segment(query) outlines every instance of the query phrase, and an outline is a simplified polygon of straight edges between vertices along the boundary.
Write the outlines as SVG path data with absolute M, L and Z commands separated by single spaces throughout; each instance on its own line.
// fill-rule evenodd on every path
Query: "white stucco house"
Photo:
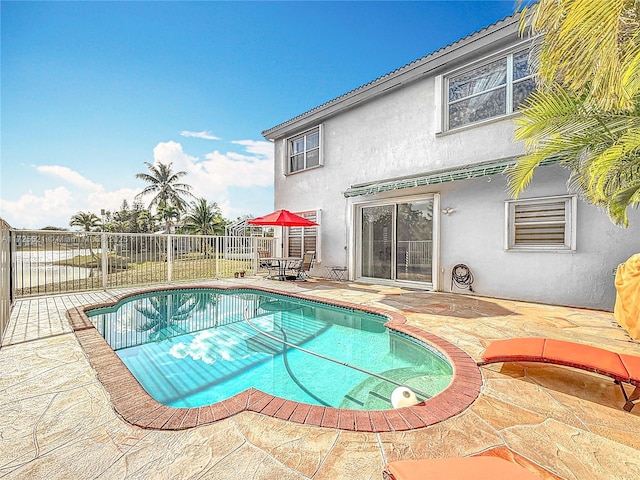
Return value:
M 299 256 L 304 249 L 318 252 L 314 274 L 325 275 L 328 266 L 347 266 L 349 280 L 440 291 L 468 292 L 452 283 L 452 269 L 462 263 L 473 273 L 473 290 L 476 295 L 611 310 L 615 302 L 614 268 L 640 249 L 640 217 L 637 210 L 630 211 L 630 228 L 616 227 L 603 212 L 567 190 L 568 171 L 554 164 L 538 168 L 531 185 L 516 202 L 509 196 L 503 172 L 523 153 L 523 144 L 514 142 L 516 107 L 535 86 L 527 66 L 529 41 L 518 36 L 519 16 L 511 16 L 263 132 L 263 136 L 275 144 L 275 205 L 314 219 L 320 227 L 308 229 L 290 228 L 284 241 L 285 255 Z

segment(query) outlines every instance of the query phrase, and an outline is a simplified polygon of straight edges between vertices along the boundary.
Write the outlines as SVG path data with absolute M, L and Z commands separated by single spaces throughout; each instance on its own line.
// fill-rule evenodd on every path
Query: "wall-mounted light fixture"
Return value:
M 455 211 L 453 208 L 449 207 L 446 207 L 441 210 L 441 212 L 445 215 L 449 215 Z

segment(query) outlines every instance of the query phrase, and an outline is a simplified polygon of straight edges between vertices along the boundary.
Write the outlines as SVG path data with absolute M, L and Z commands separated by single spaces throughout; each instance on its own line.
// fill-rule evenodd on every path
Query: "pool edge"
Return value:
M 109 395 L 111 404 L 118 415 L 128 423 L 145 429 L 180 430 L 208 424 L 230 417 L 244 411 L 249 411 L 300 424 L 351 431 L 377 433 L 406 431 L 425 427 L 441 422 L 466 410 L 479 396 L 482 385 L 482 376 L 479 368 L 471 357 L 458 347 L 443 339 L 419 328 L 408 324 L 405 316 L 397 312 L 376 307 L 320 298 L 263 287 L 193 285 L 189 286 L 169 286 L 143 289 L 116 296 L 112 301 L 71 308 L 66 313 L 72 328 L 99 380 Z M 85 312 L 91 309 L 111 306 L 128 297 L 160 291 L 202 289 L 235 290 L 252 290 L 281 295 L 383 315 L 390 320 L 384 324 L 387 328 L 406 334 L 432 346 L 444 355 L 453 367 L 453 378 L 451 384 L 442 392 L 418 405 L 391 410 L 353 410 L 310 405 L 288 400 L 251 388 L 225 400 L 211 405 L 189 408 L 168 407 L 153 399 L 144 389 L 92 324 Z

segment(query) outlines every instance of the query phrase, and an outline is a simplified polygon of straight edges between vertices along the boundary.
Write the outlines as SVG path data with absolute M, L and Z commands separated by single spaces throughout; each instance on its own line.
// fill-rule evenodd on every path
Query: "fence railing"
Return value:
M 5 330 L 9 320 L 13 298 L 11 280 L 11 265 L 10 234 L 11 228 L 4 220 L 0 219 L 0 345 Z
M 12 292 L 16 298 L 20 297 L 163 283 L 250 275 L 258 271 L 258 252 L 264 250 L 275 256 L 275 245 L 273 237 L 251 237 L 137 234 L 94 232 L 74 232 L 9 230 L 7 244 Z M 3 253 L 5 241 L 3 236 Z
M 398 241 L 397 244 L 398 251 L 402 253 L 402 267 L 406 270 L 412 267 L 426 266 L 431 267 L 433 246 L 432 240 L 414 241 Z

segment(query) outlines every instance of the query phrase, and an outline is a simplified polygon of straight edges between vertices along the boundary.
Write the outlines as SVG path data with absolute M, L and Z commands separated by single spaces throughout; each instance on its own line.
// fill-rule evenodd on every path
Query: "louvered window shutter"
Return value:
M 505 250 L 538 251 L 546 250 L 555 251 L 575 252 L 576 246 L 576 219 L 577 199 L 576 195 L 568 195 L 517 200 L 510 200 L 505 202 Z
M 514 246 L 562 246 L 567 245 L 566 238 L 566 201 L 562 200 L 553 202 L 514 204 Z
M 289 238 L 289 246 L 288 255 L 292 257 L 302 257 L 305 251 L 316 251 L 316 259 L 318 259 L 318 227 L 290 227 L 288 232 Z M 315 211 L 301 212 L 296 212 L 297 214 L 314 222 L 319 223 L 319 210 Z

